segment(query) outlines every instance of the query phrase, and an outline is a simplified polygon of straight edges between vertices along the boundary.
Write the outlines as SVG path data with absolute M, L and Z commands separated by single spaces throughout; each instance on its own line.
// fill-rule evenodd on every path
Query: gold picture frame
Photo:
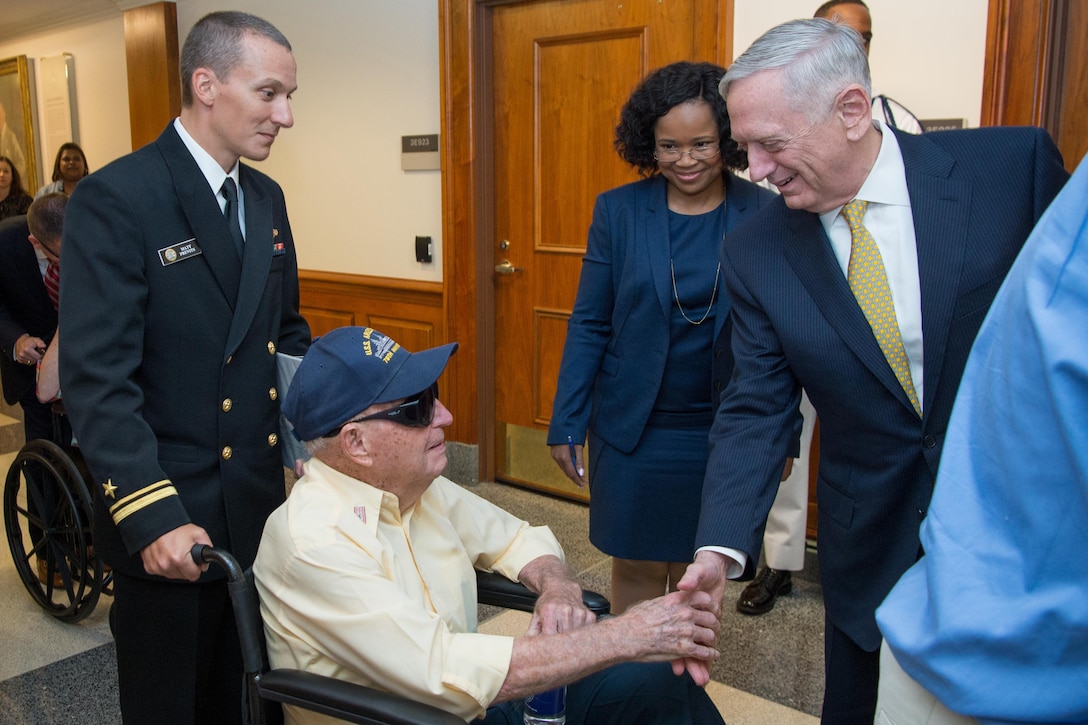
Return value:
M 21 55 L 0 60 L 0 136 L 0 155 L 11 157 L 19 168 L 23 186 L 32 197 L 39 187 L 37 153 L 37 140 L 33 112 L 34 108 L 31 70 L 26 55 Z

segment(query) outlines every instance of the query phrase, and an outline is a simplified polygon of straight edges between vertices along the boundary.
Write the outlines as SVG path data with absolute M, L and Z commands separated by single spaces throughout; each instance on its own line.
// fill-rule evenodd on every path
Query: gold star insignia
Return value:
M 117 486 L 112 484 L 112 480 L 108 480 L 103 484 L 104 494 L 105 496 L 112 499 L 115 498 L 115 493 Z

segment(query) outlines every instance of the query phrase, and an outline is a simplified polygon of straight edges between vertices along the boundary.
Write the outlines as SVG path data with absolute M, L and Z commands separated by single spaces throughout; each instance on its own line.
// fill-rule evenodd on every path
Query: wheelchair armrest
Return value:
M 529 612 L 533 611 L 537 596 L 521 583 L 512 581 L 501 575 L 477 570 L 478 603 L 492 605 L 510 609 Z M 601 594 L 588 590 L 583 590 L 583 603 L 599 617 L 610 614 L 610 601 Z
M 463 719 L 448 712 L 392 694 L 353 683 L 298 670 L 284 668 L 266 672 L 258 680 L 259 695 L 264 699 L 298 707 L 353 723 L 368 725 L 379 723 L 386 725 L 464 725 Z

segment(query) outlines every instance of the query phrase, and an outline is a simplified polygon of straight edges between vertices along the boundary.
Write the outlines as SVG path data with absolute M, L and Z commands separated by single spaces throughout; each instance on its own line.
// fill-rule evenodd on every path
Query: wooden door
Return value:
M 638 178 L 636 173 L 620 159 L 611 145 L 620 110 L 631 91 L 648 71 L 675 60 L 696 58 L 696 2 L 685 1 L 617 3 L 613 0 L 555 0 L 496 6 L 491 29 L 493 70 L 495 322 L 495 467 L 497 478 L 580 499 L 589 495 L 570 484 L 550 458 L 545 441 L 569 314 L 574 302 L 594 201 L 599 192 Z
M 1067 168 L 1071 173 L 1088 151 L 1088 118 L 1084 113 L 1088 98 L 1088 0 L 990 0 L 981 125 L 1037 125 L 1048 129 L 1061 151 Z

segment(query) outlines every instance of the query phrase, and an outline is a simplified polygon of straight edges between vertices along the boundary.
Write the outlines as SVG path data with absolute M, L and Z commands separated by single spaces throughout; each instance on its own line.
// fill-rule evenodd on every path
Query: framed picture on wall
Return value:
M 37 143 L 34 123 L 32 77 L 26 55 L 14 57 L 0 60 L 0 155 L 10 158 L 18 171 L 24 188 L 32 197 L 37 190 L 39 183 L 36 153 Z

